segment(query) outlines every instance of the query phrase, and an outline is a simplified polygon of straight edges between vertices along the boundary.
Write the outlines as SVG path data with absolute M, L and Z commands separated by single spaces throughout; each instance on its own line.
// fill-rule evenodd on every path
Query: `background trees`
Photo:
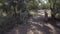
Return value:
M 60 9 L 59 7 L 60 3 L 59 5 L 60 0 L 49 0 L 50 4 L 50 7 L 52 11 L 52 16 L 54 16 L 55 17 L 58 13 L 59 15 Z

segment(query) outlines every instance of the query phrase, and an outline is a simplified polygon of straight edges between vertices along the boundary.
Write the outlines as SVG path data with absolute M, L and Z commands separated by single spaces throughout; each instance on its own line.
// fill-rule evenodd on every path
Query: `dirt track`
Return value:
M 16 26 L 9 32 L 6 32 L 6 34 L 59 34 L 58 30 L 59 29 L 55 27 L 50 24 L 49 22 L 47 23 L 44 22 L 44 16 L 43 12 L 37 12 L 37 14 L 35 15 L 33 15 L 33 17 L 29 19 L 29 23 Z

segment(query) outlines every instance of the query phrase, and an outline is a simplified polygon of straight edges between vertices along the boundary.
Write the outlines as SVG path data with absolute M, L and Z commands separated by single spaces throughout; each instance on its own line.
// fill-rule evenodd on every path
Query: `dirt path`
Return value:
M 10 32 L 6 32 L 6 34 L 59 34 L 57 30 L 57 28 L 56 28 L 49 23 L 46 24 L 44 21 L 44 12 L 37 11 L 39 12 L 35 15 L 34 14 L 32 18 L 30 18 L 29 23 L 25 24 L 19 25 L 13 28 Z

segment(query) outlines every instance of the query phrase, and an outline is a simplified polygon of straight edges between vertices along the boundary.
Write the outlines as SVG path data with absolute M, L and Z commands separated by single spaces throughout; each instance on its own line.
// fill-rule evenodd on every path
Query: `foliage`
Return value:
M 50 8 L 50 4 L 48 2 L 47 4 L 43 4 L 43 8 L 48 8 L 46 9 Z
M 60 13 L 57 13 L 55 17 L 55 18 L 60 19 Z
M 36 1 L 32 0 L 27 3 L 27 7 L 25 8 L 32 9 L 37 9 L 38 7 L 38 3 Z
M 53 15 L 55 17 L 59 17 L 59 15 L 58 15 L 60 11 L 60 0 L 49 0 L 50 6 L 51 11 L 52 11 L 51 15 Z

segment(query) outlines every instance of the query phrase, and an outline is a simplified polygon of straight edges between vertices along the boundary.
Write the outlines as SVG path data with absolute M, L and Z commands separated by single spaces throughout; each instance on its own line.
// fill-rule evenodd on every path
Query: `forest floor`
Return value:
M 33 17 L 32 17 L 27 21 L 30 23 L 23 24 L 21 25 L 19 24 L 13 28 L 13 29 L 8 32 L 4 33 L 7 34 L 60 34 L 59 31 L 60 33 L 59 29 L 50 24 L 50 22 L 46 23 L 44 20 L 45 18 L 44 11 L 37 11 L 37 14 L 33 15 Z

